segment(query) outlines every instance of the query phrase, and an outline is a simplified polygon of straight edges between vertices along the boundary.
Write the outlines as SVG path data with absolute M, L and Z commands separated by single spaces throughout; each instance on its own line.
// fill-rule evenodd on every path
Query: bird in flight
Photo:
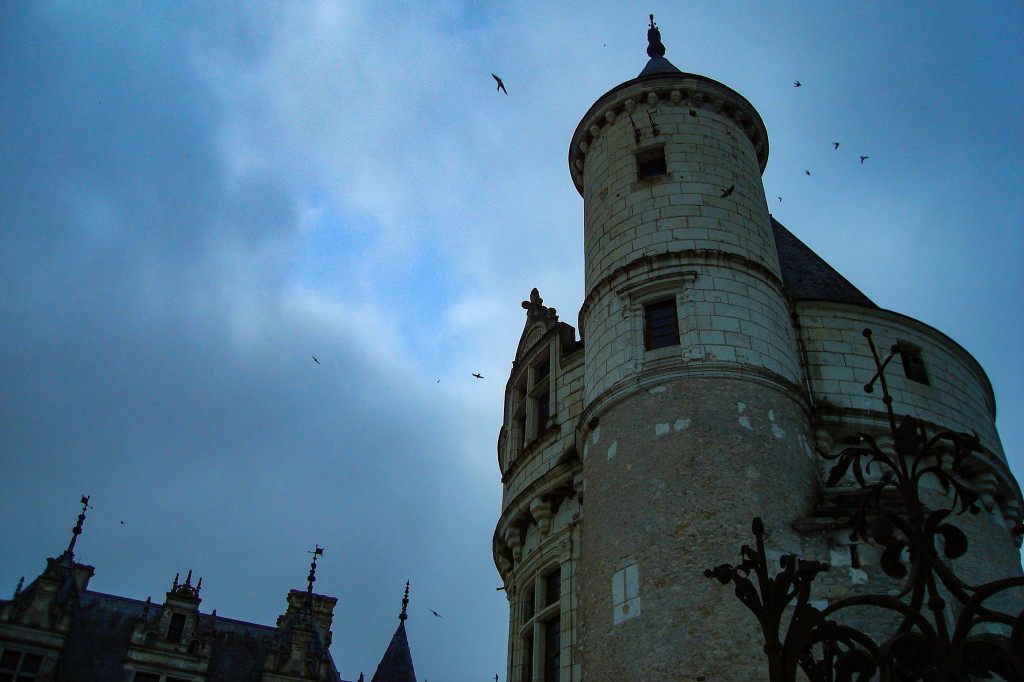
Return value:
M 320 363 L 315 356 L 311 356 L 315 363 L 319 365 Z
M 868 156 L 862 156 L 864 155 L 860 156 L 860 162 L 863 166 L 864 160 L 865 160 L 869 158 Z
M 840 144 L 839 142 L 833 142 L 834 148 L 834 150 L 837 150 L 839 148 Z
M 484 378 L 481 374 L 477 373 L 473 373 L 472 376 L 478 379 L 482 379 Z
M 799 80 L 795 80 L 797 81 L 794 81 L 794 87 L 801 87 L 802 85 L 802 84 Z
M 777 196 L 777 198 L 780 203 L 782 202 L 782 198 L 781 196 Z
M 808 170 L 805 170 L 805 175 L 810 176 L 811 174 L 812 173 Z
M 732 185 L 728 188 L 723 190 L 720 198 L 724 198 L 730 196 L 733 192 L 735 188 L 735 185 Z
M 444 618 L 440 614 L 433 610 L 428 608 L 428 609 L 435 617 L 440 618 Z
M 492 76 L 497 83 L 497 90 L 504 92 L 504 94 L 508 95 L 507 91 L 503 83 L 502 79 L 498 76 L 492 72 Z

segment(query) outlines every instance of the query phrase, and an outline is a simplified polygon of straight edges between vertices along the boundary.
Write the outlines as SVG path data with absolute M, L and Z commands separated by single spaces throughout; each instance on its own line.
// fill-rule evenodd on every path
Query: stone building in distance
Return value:
M 82 497 L 83 507 L 67 550 L 56 558 L 49 558 L 44 572 L 24 587 L 20 584 L 12 600 L 0 602 L 0 682 L 343 682 L 329 651 L 336 598 L 314 593 L 316 559 L 323 551 L 317 547 L 304 590 L 289 590 L 286 610 L 271 627 L 200 612 L 202 578 L 193 585 L 191 570 L 182 583 L 177 575 L 161 604 L 87 590 L 95 567 L 75 561 L 74 547 L 83 529 L 88 498 Z M 370 682 L 416 682 L 405 626 L 408 591 L 407 583 L 398 627 Z M 365 682 L 361 672 L 357 682 Z
M 497 457 L 505 493 L 492 547 L 510 605 L 507 677 L 511 682 L 570 680 L 765 680 L 761 635 L 753 617 L 731 593 L 702 574 L 715 564 L 736 560 L 755 516 L 765 519 L 770 557 L 785 553 L 830 562 L 829 581 L 813 597 L 823 604 L 859 590 L 885 587 L 877 546 L 852 540 L 843 513 L 854 487 L 824 488 L 827 459 L 866 433 L 892 446 L 882 396 L 863 391 L 876 369 L 862 330 L 870 328 L 879 347 L 898 346 L 887 377 L 897 413 L 914 415 L 931 428 L 978 433 L 982 450 L 973 456 L 969 485 L 981 495 L 982 513 L 955 520 L 970 539 L 970 552 L 955 561 L 958 574 L 975 583 L 1020 575 L 1022 494 L 1009 470 L 995 426 L 995 398 L 984 370 L 962 347 L 933 327 L 876 305 L 769 214 L 761 178 L 768 159 L 768 133 L 752 104 L 724 84 L 676 69 L 667 59 L 652 17 L 647 64 L 638 76 L 609 90 L 585 113 L 570 142 L 569 171 L 584 202 L 585 299 L 579 313 L 579 336 L 533 291 L 507 387 Z

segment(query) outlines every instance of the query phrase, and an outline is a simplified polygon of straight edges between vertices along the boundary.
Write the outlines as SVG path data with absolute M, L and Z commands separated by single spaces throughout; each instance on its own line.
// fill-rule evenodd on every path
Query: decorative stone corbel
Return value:
M 551 508 L 550 502 L 544 500 L 539 497 L 533 500 L 530 505 L 530 512 L 537 524 L 542 539 L 546 537 L 551 528 L 553 514 Z
M 514 562 L 520 561 L 522 557 L 523 546 L 520 528 L 512 527 L 507 530 L 505 534 L 505 541 L 512 553 Z

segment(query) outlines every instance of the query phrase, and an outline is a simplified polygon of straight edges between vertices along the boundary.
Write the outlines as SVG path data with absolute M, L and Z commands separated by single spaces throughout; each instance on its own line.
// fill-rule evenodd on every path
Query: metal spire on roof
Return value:
M 313 584 L 316 580 L 315 574 L 317 557 L 322 556 L 324 552 L 324 548 L 322 548 L 317 544 L 314 551 L 307 551 L 307 553 L 313 554 L 313 559 L 310 566 L 311 566 L 310 571 L 307 577 L 308 583 L 307 592 L 312 594 L 313 590 Z
M 72 531 L 73 535 L 68 547 L 64 555 L 68 560 L 73 560 L 73 551 L 78 537 L 83 531 L 83 526 L 86 515 L 86 510 L 90 507 L 89 502 L 90 496 L 82 495 L 80 502 L 83 506 L 82 512 L 79 514 L 77 523 Z
M 408 580 L 405 587 L 404 596 L 402 602 L 402 609 L 399 618 L 401 621 L 405 621 L 408 618 L 407 613 L 407 606 L 409 602 L 408 596 L 409 594 L 409 586 L 410 584 Z
M 647 50 L 648 56 L 652 58 L 664 56 L 666 49 L 664 45 L 661 41 L 661 34 L 654 21 L 653 14 L 650 14 L 650 23 L 648 33 L 648 38 L 649 44 Z

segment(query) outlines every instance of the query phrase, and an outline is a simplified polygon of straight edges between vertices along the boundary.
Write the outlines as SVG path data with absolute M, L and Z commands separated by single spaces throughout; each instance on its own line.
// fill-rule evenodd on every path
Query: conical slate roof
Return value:
M 373 677 L 371 682 L 416 682 L 412 659 L 403 619 L 400 623 Z
M 783 281 L 787 294 L 791 300 L 817 300 L 851 304 L 872 308 L 879 307 L 817 254 L 773 217 L 771 220 Z

